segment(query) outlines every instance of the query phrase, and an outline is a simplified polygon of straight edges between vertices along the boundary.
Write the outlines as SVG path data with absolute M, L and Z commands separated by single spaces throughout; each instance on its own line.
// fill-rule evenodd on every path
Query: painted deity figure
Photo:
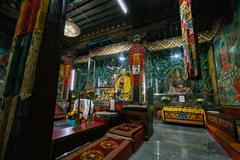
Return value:
M 130 98 L 131 84 L 131 80 L 129 75 L 127 74 L 126 69 L 123 69 L 122 68 L 121 73 L 117 79 L 115 83 L 115 91 L 116 91 L 118 96 L 122 99 L 124 100 L 128 100 Z
M 175 69 L 174 72 L 174 79 L 172 83 L 172 84 L 169 89 L 169 93 L 175 94 L 178 93 L 188 93 L 190 92 L 190 88 L 187 87 L 187 82 L 183 76 L 180 72 L 179 69 Z
M 232 71 L 232 66 L 230 62 L 229 56 L 226 49 L 224 44 L 222 44 L 221 49 L 221 54 L 222 68 L 223 73 L 227 73 Z
M 236 76 L 234 79 L 233 87 L 234 89 L 234 101 L 239 102 L 240 102 L 240 76 Z

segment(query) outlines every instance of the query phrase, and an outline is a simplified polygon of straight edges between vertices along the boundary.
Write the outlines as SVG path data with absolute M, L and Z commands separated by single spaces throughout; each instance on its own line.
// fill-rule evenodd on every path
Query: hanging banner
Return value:
M 198 65 L 197 52 L 196 45 L 198 41 L 197 37 L 194 32 L 193 21 L 192 15 L 191 0 L 179 0 L 180 8 L 181 27 L 183 40 L 184 58 L 184 62 L 185 72 L 186 76 L 195 77 L 197 77 L 199 73 L 198 69 Z
M 25 0 L 22 2 L 21 11 L 20 9 L 19 19 L 17 23 L 15 35 L 14 37 L 16 37 L 24 34 L 27 33 L 36 31 L 41 32 L 43 31 L 45 23 L 45 16 L 47 13 L 48 9 L 49 1 L 45 0 Z
M 66 58 L 64 66 L 64 70 L 63 81 L 63 88 L 62 95 L 62 99 L 68 99 L 68 96 L 70 88 L 70 83 L 71 75 L 72 65 L 73 61 L 72 63 L 72 58 L 68 57 L 69 58 Z
M 133 94 L 133 102 L 139 103 L 139 101 L 141 98 L 141 94 L 140 94 L 142 90 L 141 84 L 142 80 L 143 70 L 144 56 L 145 50 L 144 46 L 138 43 L 134 43 L 130 49 L 129 56 L 130 71 L 131 73 L 132 78 Z

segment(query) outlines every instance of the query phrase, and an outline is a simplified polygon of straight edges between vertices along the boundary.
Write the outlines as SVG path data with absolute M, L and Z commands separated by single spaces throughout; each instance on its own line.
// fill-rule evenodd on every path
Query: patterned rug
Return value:
M 115 136 L 111 136 L 107 135 L 109 136 L 105 136 L 98 140 L 68 155 L 57 159 L 58 160 L 124 160 L 129 158 L 132 153 L 132 145 L 131 141 Z

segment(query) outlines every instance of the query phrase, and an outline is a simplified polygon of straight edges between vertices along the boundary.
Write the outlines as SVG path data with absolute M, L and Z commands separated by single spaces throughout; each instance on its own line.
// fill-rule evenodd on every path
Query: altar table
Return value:
M 192 107 L 174 106 L 167 106 L 169 107 L 164 107 L 162 111 L 163 117 L 164 122 L 174 122 L 178 123 L 191 124 L 202 125 L 204 126 L 206 121 L 206 117 L 205 110 L 199 107 Z

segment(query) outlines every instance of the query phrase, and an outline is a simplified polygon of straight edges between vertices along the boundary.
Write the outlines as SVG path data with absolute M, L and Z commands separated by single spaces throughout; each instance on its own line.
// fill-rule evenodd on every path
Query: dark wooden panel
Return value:
M 78 147 L 85 144 L 85 143 L 94 141 L 95 140 L 98 138 L 102 137 L 106 133 L 107 127 L 106 123 L 102 122 L 93 122 L 95 123 L 91 126 L 86 126 L 86 124 L 82 126 L 83 127 L 75 130 L 74 130 L 70 127 L 59 129 L 54 131 L 53 134 L 53 152 L 54 156 L 53 157 L 55 158 Z

